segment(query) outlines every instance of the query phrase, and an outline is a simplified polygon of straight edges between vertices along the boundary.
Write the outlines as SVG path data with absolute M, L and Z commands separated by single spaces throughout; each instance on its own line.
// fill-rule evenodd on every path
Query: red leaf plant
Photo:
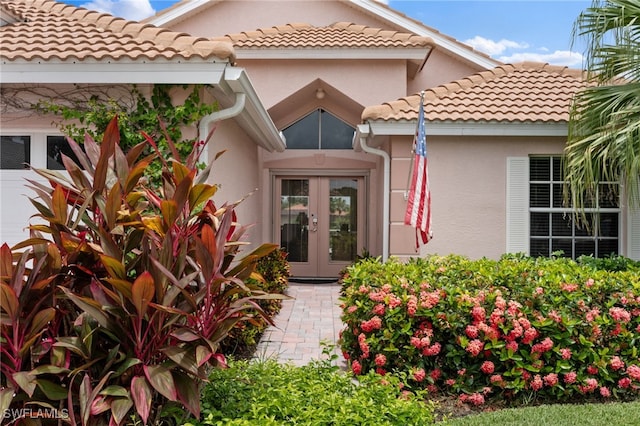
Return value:
M 113 118 L 100 145 L 87 136 L 82 150 L 76 142 L 68 140 L 79 164 L 63 156 L 66 173 L 36 169 L 50 184 L 28 181 L 38 197 L 31 200 L 42 223 L 30 226 L 31 237 L 10 249 L 5 243 L 0 250 L 1 368 L 0 411 L 18 414 L 17 423 L 31 424 L 28 407 L 53 410 L 67 423 L 86 425 L 119 425 L 134 419 L 145 424 L 160 424 L 162 415 L 173 405 L 184 407 L 194 416 L 200 416 L 200 390 L 211 368 L 226 365 L 218 345 L 235 324 L 257 314 L 269 320 L 256 301 L 283 297 L 258 291 L 250 282 L 263 279 L 255 270 L 256 262 L 276 248 L 268 243 L 241 257 L 242 237 L 248 227 L 237 224 L 235 210 L 240 201 L 216 207 L 212 199 L 218 187 L 207 182 L 210 166 L 198 174 L 197 160 L 203 146 L 200 142 L 188 158 L 163 159 L 162 186 L 151 188 L 143 172 L 159 151 L 149 136 L 147 141 L 157 153 L 142 159 L 143 143 L 124 153 L 119 146 L 118 122 Z

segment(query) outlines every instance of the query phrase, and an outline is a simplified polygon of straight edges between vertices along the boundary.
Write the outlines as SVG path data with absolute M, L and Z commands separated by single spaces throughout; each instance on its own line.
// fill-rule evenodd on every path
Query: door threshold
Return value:
M 289 277 L 288 280 L 290 283 L 303 284 L 328 284 L 337 283 L 339 279 L 338 277 Z

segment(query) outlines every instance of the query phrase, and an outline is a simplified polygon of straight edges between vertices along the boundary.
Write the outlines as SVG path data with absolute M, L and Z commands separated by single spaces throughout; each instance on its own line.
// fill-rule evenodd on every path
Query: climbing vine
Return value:
M 107 126 L 114 116 L 118 116 L 122 150 L 126 151 L 144 140 L 143 131 L 158 143 L 158 147 L 165 157 L 170 156 L 167 138 L 171 139 L 181 156 L 186 157 L 192 150 L 196 141 L 207 136 L 197 134 L 198 125 L 201 119 L 215 110 L 217 106 L 213 103 L 204 102 L 202 96 L 206 86 L 200 85 L 153 85 L 148 95 L 144 93 L 135 85 L 128 90 L 130 96 L 113 96 L 113 92 L 101 91 L 91 92 L 89 87 L 82 96 L 65 97 L 64 102 L 52 97 L 45 97 L 30 106 L 41 114 L 52 114 L 57 117 L 53 124 L 64 134 L 82 144 L 87 133 L 95 140 L 101 140 Z M 147 168 L 146 174 L 154 182 L 160 182 L 160 164 L 158 160 Z M 176 94 L 181 89 L 186 96 L 180 104 L 175 103 Z M 190 132 L 191 137 L 185 136 L 186 131 Z

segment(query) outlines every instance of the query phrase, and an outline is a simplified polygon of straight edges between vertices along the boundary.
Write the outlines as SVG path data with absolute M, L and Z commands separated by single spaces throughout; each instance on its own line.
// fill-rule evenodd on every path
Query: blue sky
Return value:
M 504 62 L 515 62 L 530 60 L 580 68 L 582 64 L 583 45 L 578 41 L 571 50 L 571 33 L 574 21 L 583 10 L 590 6 L 592 0 L 392 0 L 384 0 L 389 6 L 439 31 L 471 46 Z M 68 3 L 106 12 L 132 20 L 141 20 L 175 3 L 173 0 L 61 0 Z

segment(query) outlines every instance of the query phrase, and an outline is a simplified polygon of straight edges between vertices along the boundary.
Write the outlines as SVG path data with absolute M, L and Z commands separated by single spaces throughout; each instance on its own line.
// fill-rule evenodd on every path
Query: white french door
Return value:
M 360 176 L 276 176 L 276 225 L 278 242 L 288 253 L 292 276 L 303 277 L 337 277 L 341 269 L 353 263 L 364 244 L 364 178 Z

